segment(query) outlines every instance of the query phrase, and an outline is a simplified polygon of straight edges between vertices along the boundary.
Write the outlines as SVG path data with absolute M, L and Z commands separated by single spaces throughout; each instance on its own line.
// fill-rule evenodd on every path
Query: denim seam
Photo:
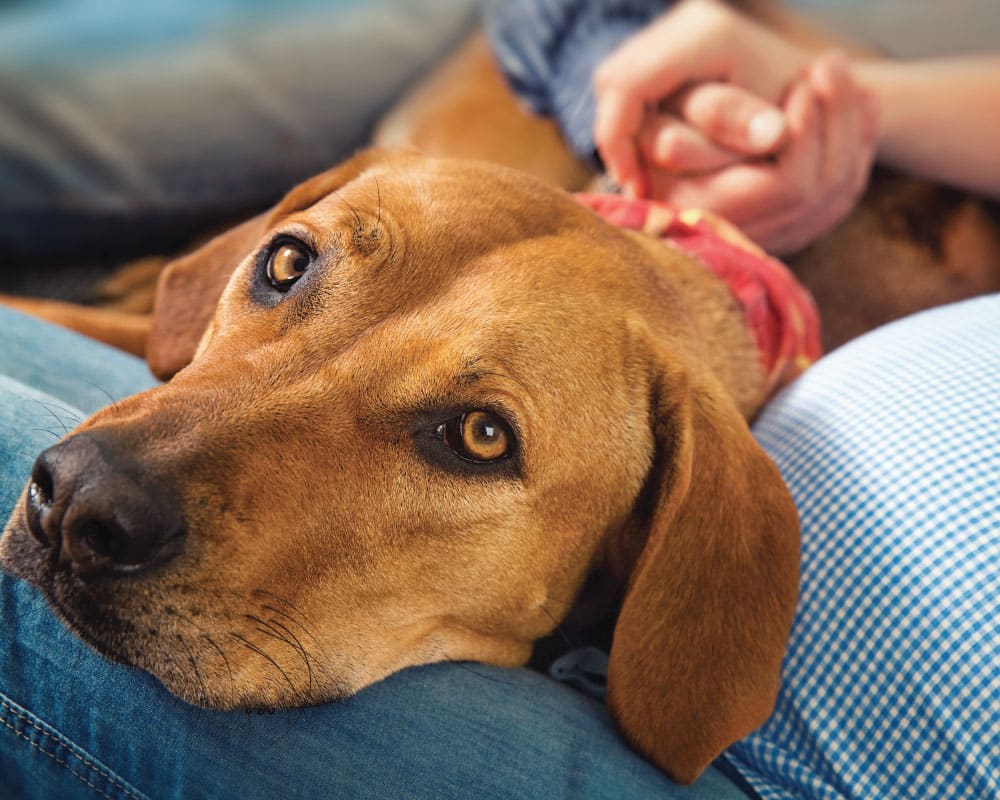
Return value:
M 100 788 L 90 780 L 89 776 L 75 770 L 69 761 L 44 748 L 41 743 L 32 740 L 24 731 L 19 729 L 10 721 L 8 714 L 12 714 L 18 719 L 43 737 L 56 745 L 65 747 L 73 758 L 89 770 L 90 775 L 95 773 L 103 778 L 125 796 L 137 800 L 147 800 L 145 795 L 137 792 L 106 767 L 98 762 L 90 760 L 76 751 L 80 748 L 58 732 L 54 734 L 32 719 L 28 712 L 0 695 L 0 722 L 17 736 L 67 770 L 71 774 L 103 797 L 112 798 L 111 794 Z

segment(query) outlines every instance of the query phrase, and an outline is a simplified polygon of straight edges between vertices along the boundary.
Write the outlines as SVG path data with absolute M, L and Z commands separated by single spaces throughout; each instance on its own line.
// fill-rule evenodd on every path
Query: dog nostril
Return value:
M 47 529 L 46 520 L 50 515 L 54 492 L 54 484 L 51 474 L 47 468 L 41 464 L 38 460 L 34 466 L 28 489 L 26 506 L 27 514 L 28 528 L 33 537 L 42 544 L 47 546 L 52 543 L 50 533 Z
M 82 524 L 77 530 L 76 535 L 83 545 L 95 556 L 102 558 L 115 558 L 116 552 L 120 548 L 118 544 L 121 540 L 120 532 L 116 531 L 112 526 L 96 521 L 89 521 Z
M 29 486 L 29 499 L 34 505 L 39 506 L 48 505 L 51 499 L 50 493 L 42 486 L 39 483 L 32 481 Z
M 54 486 L 52 477 L 48 469 L 36 460 L 32 473 L 28 491 L 30 501 L 36 505 L 40 506 L 49 504 L 53 498 Z
M 87 565 L 115 570 L 129 571 L 143 565 L 152 555 L 153 542 L 147 541 L 146 537 L 135 534 L 130 535 L 114 521 L 98 519 L 88 519 L 74 527 L 71 536 L 72 542 L 70 546 L 74 560 L 83 565 Z
M 117 520 L 98 516 L 76 521 L 65 536 L 63 551 L 66 559 L 73 564 L 74 571 L 81 576 L 101 575 L 111 573 L 128 574 L 168 559 L 179 552 L 183 539 L 183 528 L 178 526 L 169 530 L 163 529 L 155 520 L 128 528 L 121 526 Z

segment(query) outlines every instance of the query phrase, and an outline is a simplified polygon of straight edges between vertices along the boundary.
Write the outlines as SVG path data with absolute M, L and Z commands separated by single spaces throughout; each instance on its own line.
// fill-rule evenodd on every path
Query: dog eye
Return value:
M 310 265 L 313 259 L 311 252 L 303 245 L 295 241 L 283 240 L 275 245 L 271 251 L 266 264 L 266 273 L 269 281 L 277 290 L 286 291 L 303 275 Z
M 479 463 L 487 463 L 497 461 L 505 457 L 510 452 L 512 437 L 506 424 L 496 416 L 486 411 L 472 411 L 438 425 L 436 432 L 444 444 L 464 459 Z

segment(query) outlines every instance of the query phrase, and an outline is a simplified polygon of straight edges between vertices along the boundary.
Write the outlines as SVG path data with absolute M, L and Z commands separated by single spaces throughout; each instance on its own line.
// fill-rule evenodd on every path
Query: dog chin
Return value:
M 115 642 L 121 636 L 114 633 L 114 621 L 109 619 L 106 609 L 92 608 L 74 587 L 72 577 L 53 563 L 52 555 L 27 532 L 27 527 L 17 507 L 0 540 L 0 569 L 12 576 L 34 586 L 60 621 L 76 636 L 101 655 L 117 663 L 132 664 L 133 662 Z

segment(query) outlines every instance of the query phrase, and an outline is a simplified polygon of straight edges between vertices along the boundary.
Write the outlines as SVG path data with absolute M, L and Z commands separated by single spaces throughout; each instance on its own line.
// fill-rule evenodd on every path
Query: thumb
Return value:
M 777 152 L 785 140 L 787 124 L 783 111 L 756 95 L 735 85 L 720 83 L 702 83 L 685 90 L 670 101 L 670 106 L 691 125 L 716 144 L 742 154 L 760 156 Z

